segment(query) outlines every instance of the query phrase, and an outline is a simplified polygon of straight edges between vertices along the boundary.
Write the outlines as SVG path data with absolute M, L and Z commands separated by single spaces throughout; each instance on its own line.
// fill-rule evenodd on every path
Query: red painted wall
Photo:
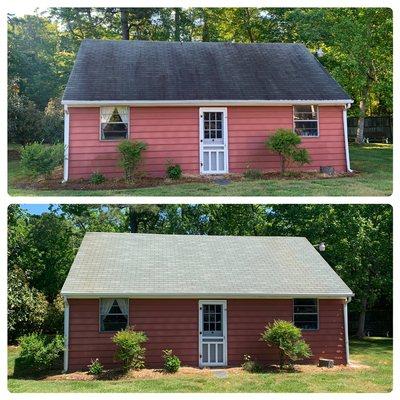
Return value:
M 146 346 L 146 366 L 154 368 L 162 367 L 162 350 L 170 347 L 181 360 L 183 365 L 198 367 L 198 299 L 173 300 L 169 299 L 156 300 L 146 299 L 130 300 L 129 324 L 147 333 L 148 339 Z M 244 354 L 248 354 L 262 363 L 277 363 L 277 352 L 258 340 L 267 323 L 277 319 L 292 320 L 292 300 L 252 300 L 232 299 L 227 301 L 228 339 L 228 362 L 230 366 L 237 366 L 241 364 Z M 112 333 L 99 333 L 99 301 L 95 299 L 70 299 L 69 371 L 85 369 L 92 359 L 98 358 L 107 368 L 118 365 L 113 359 L 115 348 L 111 341 Z M 343 321 L 343 302 L 339 300 L 319 300 L 319 331 L 304 332 L 303 336 L 310 345 L 314 355 L 311 361 L 315 361 L 320 357 L 333 358 L 337 364 L 345 362 L 344 330 Z
M 248 354 L 260 362 L 268 364 L 278 362 L 278 351 L 268 347 L 264 342 L 259 341 L 260 333 L 264 331 L 266 325 L 277 319 L 292 320 L 293 316 L 293 300 L 235 300 L 228 300 L 228 361 L 230 365 L 240 365 L 243 360 L 243 355 Z M 333 358 L 336 364 L 345 363 L 344 327 L 343 320 L 343 302 L 339 300 L 319 300 L 319 329 L 315 331 L 303 331 L 303 336 L 310 345 L 314 356 L 309 361 L 316 362 L 320 357 Z
M 199 174 L 199 107 L 133 107 L 130 113 L 130 139 L 146 141 L 149 149 L 144 153 L 143 170 L 153 176 L 164 176 L 167 162 L 171 160 L 180 164 L 185 174 Z M 267 171 L 273 171 L 279 169 L 279 158 L 265 149 L 264 143 L 268 135 L 272 134 L 277 128 L 292 128 L 293 124 L 292 107 L 228 107 L 228 129 L 229 163 L 230 173 L 242 173 L 248 166 Z M 119 141 L 99 141 L 99 108 L 78 108 L 70 107 L 69 179 L 89 178 L 93 171 L 98 171 L 109 177 L 122 176 L 122 171 L 116 166 L 118 157 L 116 147 Z M 303 138 L 303 144 L 310 152 L 312 163 L 302 168 L 305 170 L 319 170 L 320 166 L 334 166 L 338 172 L 346 170 L 342 117 L 342 108 L 337 106 L 320 106 L 319 111 L 320 138 Z

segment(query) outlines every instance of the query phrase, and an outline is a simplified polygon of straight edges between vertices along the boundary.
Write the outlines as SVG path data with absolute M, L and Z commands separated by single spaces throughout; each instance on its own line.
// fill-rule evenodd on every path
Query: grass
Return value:
M 151 392 L 361 392 L 390 392 L 392 388 L 393 373 L 392 368 L 392 340 L 385 338 L 368 338 L 364 340 L 351 340 L 350 347 L 351 361 L 369 366 L 371 368 L 359 368 L 319 371 L 311 373 L 307 372 L 291 373 L 249 373 L 244 371 L 234 375 L 228 373 L 228 378 L 222 379 L 212 376 L 197 375 L 177 377 L 173 375 L 163 375 L 156 379 L 109 380 L 85 381 L 52 381 L 41 379 L 17 379 L 12 377 L 14 363 L 19 351 L 17 347 L 9 347 L 8 358 L 8 370 L 9 376 L 8 387 L 11 392 Z
M 15 196 L 160 196 L 389 196 L 392 192 L 392 156 L 393 146 L 389 144 L 370 144 L 362 146 L 351 145 L 350 150 L 351 166 L 358 174 L 352 177 L 345 177 L 326 179 L 312 179 L 304 180 L 294 179 L 252 180 L 236 181 L 224 186 L 213 183 L 191 183 L 145 188 L 115 190 L 41 190 L 16 188 L 14 183 L 24 177 L 17 160 L 10 161 L 8 170 L 9 188 L 9 194 Z

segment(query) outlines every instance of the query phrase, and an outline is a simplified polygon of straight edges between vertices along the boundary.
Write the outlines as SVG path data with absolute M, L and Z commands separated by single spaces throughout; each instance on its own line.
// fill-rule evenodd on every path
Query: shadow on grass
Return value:
M 373 337 L 375 338 L 353 339 L 352 337 L 350 345 L 352 353 L 364 352 L 370 350 L 375 351 L 379 351 L 392 352 L 393 348 L 393 338 L 381 338 Z

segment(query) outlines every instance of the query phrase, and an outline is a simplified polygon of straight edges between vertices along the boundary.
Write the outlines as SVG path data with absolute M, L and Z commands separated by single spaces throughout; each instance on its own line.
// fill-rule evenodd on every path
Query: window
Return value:
M 204 135 L 204 139 L 208 141 L 213 142 L 217 139 L 223 139 L 223 112 L 203 112 Z
M 212 336 L 210 335 L 222 336 L 222 305 L 218 304 L 203 304 L 203 331 L 205 336 Z
M 101 140 L 117 140 L 124 139 L 128 138 L 129 107 L 123 107 L 117 106 L 119 107 L 101 107 L 100 111 L 101 127 Z
M 129 299 L 100 299 L 100 331 L 103 332 L 114 331 L 118 331 L 126 328 L 128 323 L 129 305 Z
M 307 105 L 303 106 L 294 106 L 294 129 L 297 134 L 304 137 L 316 137 L 319 135 L 318 128 L 318 107 L 314 105 Z
M 294 299 L 294 313 L 293 311 L 294 319 L 294 324 L 295 326 L 304 330 L 318 330 L 318 303 L 317 299 Z

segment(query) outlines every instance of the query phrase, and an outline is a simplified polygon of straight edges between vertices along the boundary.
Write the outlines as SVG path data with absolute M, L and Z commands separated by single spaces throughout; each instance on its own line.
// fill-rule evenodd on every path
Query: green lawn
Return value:
M 350 346 L 351 358 L 353 362 L 369 366 L 369 368 L 354 368 L 345 370 L 289 373 L 249 373 L 244 371 L 239 374 L 228 374 L 228 378 L 223 379 L 212 376 L 203 376 L 199 375 L 180 377 L 162 375 L 159 379 L 134 379 L 130 380 L 67 381 L 53 381 L 26 379 L 16 379 L 12 377 L 14 361 L 18 354 L 18 349 L 14 347 L 9 347 L 8 366 L 9 379 L 8 384 L 9 392 L 361 392 L 388 392 L 392 390 L 392 340 L 384 338 L 370 338 L 363 340 L 351 340 Z
M 359 173 L 355 176 L 330 179 L 310 179 L 306 180 L 292 179 L 250 180 L 232 182 L 224 187 L 214 183 L 192 183 L 158 186 L 160 187 L 116 190 L 39 190 L 15 188 L 14 183 L 23 176 L 18 161 L 10 161 L 8 173 L 9 181 L 9 194 L 15 196 L 129 196 L 259 196 L 389 196 L 392 192 L 392 156 L 393 146 L 385 144 L 372 144 L 361 146 L 350 145 L 351 167 Z

